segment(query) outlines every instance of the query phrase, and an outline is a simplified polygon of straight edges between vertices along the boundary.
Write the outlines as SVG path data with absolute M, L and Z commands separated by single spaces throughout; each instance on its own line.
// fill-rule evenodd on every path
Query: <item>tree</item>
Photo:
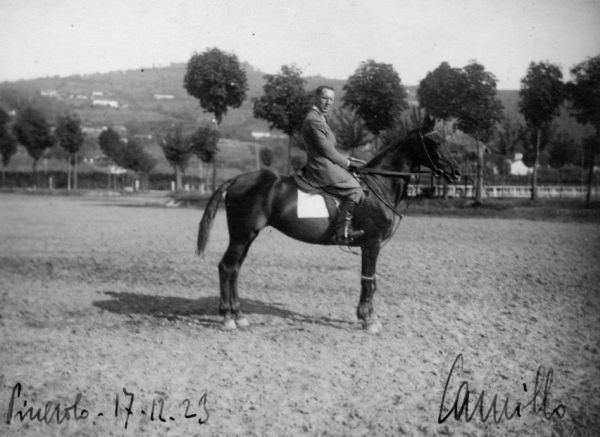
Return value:
M 365 122 L 356 112 L 346 108 L 341 108 L 333 111 L 332 117 L 330 123 L 335 133 L 339 147 L 346 150 L 352 150 L 365 145 L 370 139 L 371 135 L 366 126 Z
M 420 81 L 417 91 L 417 96 L 420 106 L 425 109 L 432 116 L 445 122 L 455 115 L 463 88 L 464 75 L 461 69 L 451 67 L 447 62 L 442 62 L 436 69 L 428 73 L 426 77 Z
M 8 125 L 10 118 L 4 109 L 0 107 L 0 154 L 2 158 L 2 186 L 4 186 L 6 177 L 5 175 L 6 169 L 12 157 L 17 151 L 17 143 L 15 139 L 8 129 Z
M 481 204 L 483 195 L 484 161 L 484 148 L 479 144 L 486 141 L 491 137 L 495 124 L 501 120 L 503 116 L 501 103 L 496 96 L 496 77 L 491 73 L 486 71 L 484 66 L 476 62 L 472 62 L 461 70 L 462 77 L 457 86 L 459 90 L 458 96 L 451 109 L 452 114 L 457 120 L 457 127 L 464 132 L 475 138 L 477 147 L 477 171 L 475 197 L 475 205 Z
M 529 66 L 526 76 L 521 81 L 519 109 L 529 127 L 537 131 L 534 153 L 531 200 L 537 200 L 537 170 L 540 152 L 546 144 L 542 142 L 542 129 L 548 126 L 558 114 L 560 106 L 564 98 L 564 86 L 562 82 L 562 72 L 558 66 L 547 62 L 532 63 Z
M 71 173 L 73 173 L 73 185 L 76 190 L 77 186 L 77 155 L 84 141 L 84 135 L 82 131 L 80 122 L 77 115 L 65 115 L 57 118 L 57 126 L 55 131 L 55 135 L 60 145 L 67 153 L 67 187 L 69 191 L 71 188 Z
M 236 108 L 241 106 L 246 97 L 246 92 L 248 88 L 246 73 L 240 66 L 237 56 L 223 52 L 216 48 L 208 50 L 201 54 L 195 53 L 188 62 L 184 79 L 184 87 L 190 95 L 199 99 L 201 107 L 206 111 L 214 115 L 217 125 L 220 125 L 223 117 L 227 112 L 228 107 Z M 212 159 L 213 167 L 213 191 L 216 185 L 216 160 L 213 155 Z
M 600 151 L 600 54 L 577 65 L 571 69 L 571 73 L 574 78 L 567 86 L 567 94 L 572 106 L 571 111 L 571 115 L 575 117 L 577 121 L 583 124 L 591 124 L 595 130 L 595 134 L 584 141 L 584 147 L 588 172 L 587 184 L 588 188 L 586 198 L 588 204 L 591 200 L 591 190 L 595 158 Z
M 109 127 L 101 132 L 98 138 L 98 141 L 100 148 L 104 155 L 114 163 L 120 162 L 120 153 L 122 152 L 121 141 L 120 135 L 113 128 Z M 111 181 L 111 172 L 109 168 L 107 172 L 108 178 L 108 184 L 107 189 L 110 189 Z
M 188 139 L 184 137 L 182 124 L 177 124 L 169 129 L 164 138 L 158 134 L 157 137 L 165 157 L 174 169 L 176 181 L 176 190 L 182 190 L 182 177 L 189 164 L 189 162 L 192 152 L 192 148 Z
M 407 94 L 399 76 L 391 64 L 378 63 L 372 60 L 368 60 L 360 65 L 344 86 L 343 106 L 353 109 L 364 121 L 368 129 L 377 137 L 380 132 L 392 127 L 402 111 L 408 107 L 406 100 Z
M 24 146 L 33 160 L 32 169 L 36 177 L 36 185 L 39 185 L 39 175 L 37 171 L 37 164 L 39 160 L 43 155 L 44 151 L 54 145 L 55 140 L 50 131 L 50 127 L 42 114 L 32 106 L 28 106 L 18 112 L 16 121 L 13 127 L 13 132 L 18 142 Z
M 125 144 L 121 143 L 121 150 L 117 155 L 119 161 L 115 162 L 120 166 L 132 171 L 138 175 L 142 182 L 141 187 L 142 191 L 148 188 L 148 175 L 155 167 L 157 162 L 155 158 L 146 151 L 139 141 L 134 138 L 129 138 Z
M 291 163 L 292 143 L 294 135 L 300 131 L 305 116 L 309 106 L 309 96 L 304 87 L 306 82 L 302 77 L 302 71 L 294 66 L 282 65 L 280 74 L 272 75 L 264 75 L 265 83 L 263 87 L 264 94 L 259 98 L 254 100 L 253 113 L 254 117 L 268 121 L 270 129 L 276 128 L 288 135 L 288 173 L 290 169 Z
M 212 186 L 212 190 L 216 190 L 216 165 L 215 158 L 218 151 L 218 143 L 220 136 L 219 131 L 210 126 L 201 126 L 192 134 L 189 140 L 192 152 L 202 161 L 206 163 L 213 163 Z
M 184 87 L 190 95 L 199 99 L 201 107 L 207 112 L 212 113 L 215 117 L 217 124 L 221 123 L 223 117 L 227 112 L 228 107 L 236 108 L 241 106 L 246 97 L 246 92 L 248 88 L 246 74 L 240 65 L 237 56 L 225 53 L 216 48 L 208 50 L 201 54 L 195 53 L 188 62 L 184 82 Z

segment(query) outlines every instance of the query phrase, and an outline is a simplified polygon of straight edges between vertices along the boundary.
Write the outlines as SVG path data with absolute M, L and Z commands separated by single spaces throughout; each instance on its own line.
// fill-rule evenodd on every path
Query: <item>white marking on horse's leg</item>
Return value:
M 235 330 L 237 327 L 235 320 L 231 318 L 225 318 L 223 322 L 223 328 L 226 330 Z
M 240 316 L 240 317 L 236 319 L 237 326 L 240 328 L 245 328 L 249 326 L 249 322 L 247 318 L 244 316 Z

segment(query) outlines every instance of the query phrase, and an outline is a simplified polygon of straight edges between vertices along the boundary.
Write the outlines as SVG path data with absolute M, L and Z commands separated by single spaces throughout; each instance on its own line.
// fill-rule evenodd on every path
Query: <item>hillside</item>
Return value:
M 0 103 L 7 109 L 12 109 L 17 95 L 29 95 L 36 99 L 36 103 L 46 114 L 49 120 L 55 119 L 56 115 L 69 111 L 77 113 L 87 133 L 87 145 L 83 155 L 90 157 L 98 154 L 96 138 L 103 126 L 121 126 L 131 134 L 147 135 L 161 130 L 175 122 L 180 122 L 194 127 L 198 122 L 211 120 L 212 116 L 203 112 L 196 99 L 188 95 L 183 86 L 186 65 L 181 63 L 165 66 L 80 76 L 51 77 L 0 84 Z M 263 94 L 264 74 L 248 64 L 243 64 L 247 77 L 249 87 L 246 100 L 239 109 L 230 109 L 224 118 L 220 128 L 223 137 L 231 142 L 221 141 L 219 158 L 233 167 L 239 166 L 241 161 L 251 164 L 255 152 L 239 156 L 240 150 L 252 149 L 252 132 L 269 131 L 268 123 L 255 119 L 252 114 L 252 100 Z M 504 105 L 505 113 L 511 120 L 519 122 L 523 119 L 518 111 L 518 90 L 498 90 L 498 96 Z M 563 110 L 556 122 L 560 131 L 566 131 L 577 140 L 591 132 L 579 124 Z M 320 84 L 325 83 L 333 87 L 338 97 L 335 105 L 340 105 L 345 81 L 316 77 L 307 77 L 307 89 L 313 89 Z M 169 167 L 157 145 L 149 141 L 148 146 L 159 161 L 158 170 L 168 171 Z M 29 160 L 22 149 L 11 164 L 11 168 L 29 167 Z M 409 101 L 416 101 L 416 85 L 406 85 Z M 285 148 L 285 139 L 270 143 Z M 233 153 L 224 152 L 231 149 Z

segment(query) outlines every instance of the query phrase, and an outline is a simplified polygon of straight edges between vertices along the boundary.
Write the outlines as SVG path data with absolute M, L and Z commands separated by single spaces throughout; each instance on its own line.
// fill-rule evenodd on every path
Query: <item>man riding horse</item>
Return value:
M 348 244 L 363 235 L 364 230 L 352 230 L 352 219 L 355 206 L 360 203 L 363 197 L 363 191 L 357 179 L 348 171 L 352 163 L 335 149 L 336 141 L 335 135 L 327 122 L 327 115 L 334 102 L 334 90 L 328 86 L 319 86 L 315 92 L 316 101 L 304 120 L 301 132 L 307 151 L 307 163 L 303 170 L 305 178 L 314 185 L 318 185 L 322 190 L 337 197 L 341 200 L 335 226 L 336 232 L 334 241 L 338 244 Z

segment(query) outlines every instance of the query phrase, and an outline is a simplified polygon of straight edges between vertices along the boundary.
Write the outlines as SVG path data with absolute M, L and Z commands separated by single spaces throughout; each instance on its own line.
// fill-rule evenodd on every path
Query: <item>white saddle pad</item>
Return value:
M 329 215 L 323 196 L 316 194 L 309 194 L 299 190 L 298 191 L 297 214 L 299 218 L 327 218 Z

